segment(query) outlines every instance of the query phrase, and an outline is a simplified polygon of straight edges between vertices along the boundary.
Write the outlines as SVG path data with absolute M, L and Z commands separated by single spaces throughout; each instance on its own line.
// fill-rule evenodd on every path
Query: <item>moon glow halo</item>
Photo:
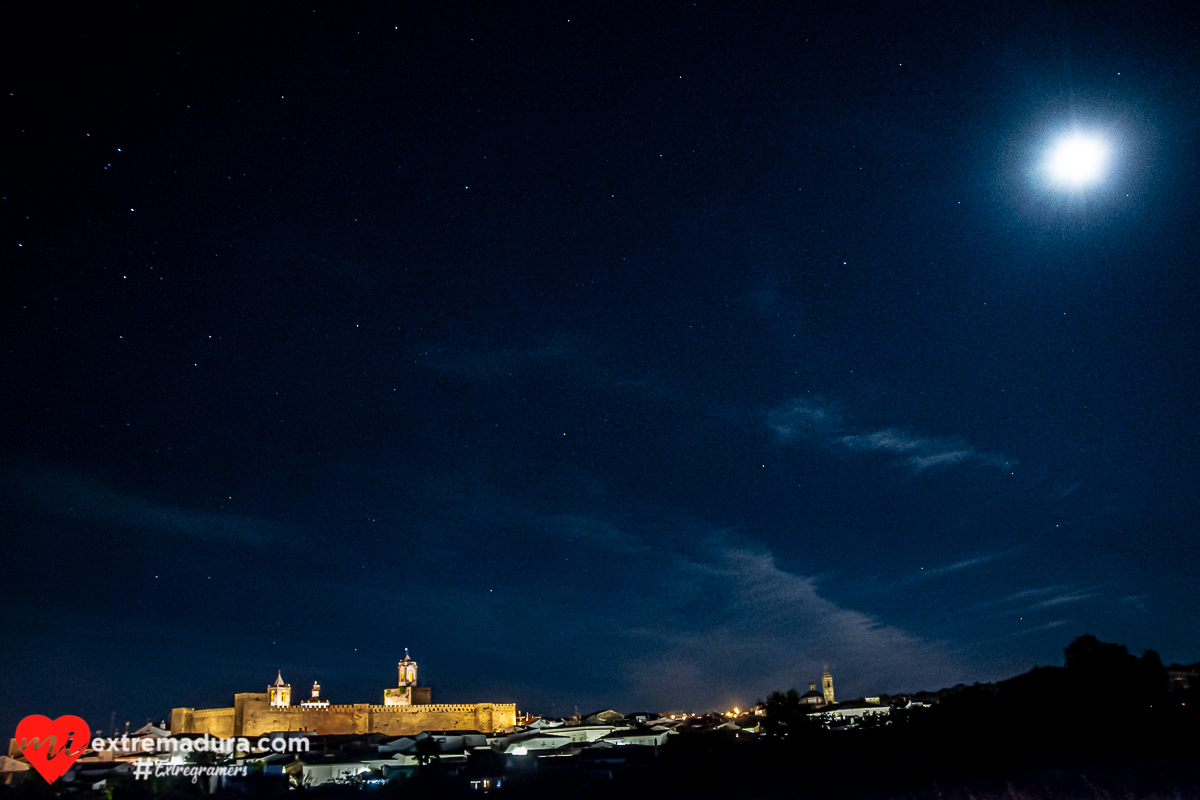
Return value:
M 1045 166 L 1052 184 L 1071 189 L 1081 189 L 1096 184 L 1103 178 L 1109 155 L 1108 145 L 1098 138 L 1077 133 L 1072 133 L 1061 138 L 1049 149 Z

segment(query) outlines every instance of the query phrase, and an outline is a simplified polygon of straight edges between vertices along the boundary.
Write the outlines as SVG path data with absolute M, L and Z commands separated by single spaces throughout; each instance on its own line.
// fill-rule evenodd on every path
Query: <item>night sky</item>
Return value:
M 3 12 L 2 135 L 3 373 L 0 727 L 9 732 L 25 714 L 80 714 L 95 728 L 162 719 L 172 706 L 230 706 L 234 692 L 263 691 L 280 669 L 301 697 L 315 679 L 334 703 L 379 702 L 407 646 L 437 702 L 510 702 L 539 714 L 744 707 L 778 689 L 806 688 L 828 663 L 839 699 L 1000 679 L 1062 660 L 1062 647 L 1084 632 L 1187 664 L 1200 659 L 1198 406 L 1200 29 L 1187 3 L 902 4 L 879 7 L 700 4 L 476 4 L 9 5 Z M 1057 182 L 1046 160 L 1056 141 L 1072 133 L 1099 141 L 1107 157 L 1093 181 Z

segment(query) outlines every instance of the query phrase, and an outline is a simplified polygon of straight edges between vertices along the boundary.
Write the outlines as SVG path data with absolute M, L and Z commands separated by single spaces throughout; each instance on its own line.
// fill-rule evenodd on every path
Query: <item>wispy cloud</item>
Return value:
M 994 454 L 982 453 L 956 439 L 940 438 L 913 435 L 896 429 L 887 429 L 871 433 L 843 435 L 836 441 L 849 450 L 890 452 L 906 456 L 905 463 L 919 471 L 941 466 L 948 466 L 970 461 L 1004 469 L 1013 466 L 1016 462 Z
M 1060 628 L 1070 623 L 1068 619 L 1059 619 L 1031 627 L 1025 628 L 1002 635 L 981 640 L 972 643 L 971 647 L 999 642 Z
M 153 499 L 116 489 L 101 481 L 81 474 L 47 469 L 13 467 L 5 471 L 6 481 L 43 512 L 57 516 L 87 522 L 107 524 L 129 529 L 199 538 L 226 539 L 252 544 L 262 544 L 277 537 L 278 532 L 274 524 L 266 520 L 235 513 L 194 509 L 159 502 Z
M 1056 629 L 1067 625 L 1069 621 L 1064 619 L 1049 622 L 1019 631 L 1015 632 L 1012 636 L 1021 636 L 1044 631 Z
M 901 462 L 918 472 L 937 467 L 947 467 L 964 463 L 975 463 L 1002 469 L 1012 468 L 1017 462 L 999 455 L 980 451 L 958 439 L 916 435 L 896 428 L 889 428 L 876 431 L 854 431 L 837 408 L 814 398 L 796 398 L 766 413 L 766 425 L 774 431 L 780 442 L 787 443 L 805 440 L 824 447 L 844 449 L 855 452 L 883 452 L 902 456 Z
M 627 577 L 638 589 L 627 599 L 623 593 L 605 594 L 591 610 L 605 621 L 587 626 L 596 631 L 610 630 L 609 645 L 622 652 L 623 691 L 634 703 L 707 709 L 719 702 L 751 702 L 772 690 L 800 687 L 818 678 L 828 664 L 845 690 L 862 693 L 917 686 L 934 686 L 963 672 L 946 647 L 822 596 L 817 578 L 783 569 L 768 549 L 748 543 L 730 531 L 688 522 L 627 523 L 588 515 L 541 517 L 535 522 L 547 535 L 578 537 L 607 550 L 622 563 L 653 564 L 653 569 Z M 942 574 L 966 569 L 1004 555 L 996 554 L 964 560 L 939 569 Z M 571 595 L 577 607 L 585 594 Z M 715 662 L 724 665 L 716 674 L 711 667 Z
M 423 597 L 423 614 L 407 624 L 410 637 L 458 640 L 503 656 L 529 686 L 542 685 L 527 702 L 615 705 L 625 709 L 641 707 L 707 709 L 754 702 L 775 689 L 804 688 L 829 664 L 841 696 L 950 685 L 972 674 L 945 643 L 928 639 L 824 595 L 817 577 L 782 567 L 771 551 L 732 532 L 699 521 L 641 514 L 629 517 L 595 511 L 544 515 L 509 496 L 503 518 L 504 545 L 487 550 L 484 572 L 416 568 L 403 593 L 390 584 L 360 584 L 345 589 L 365 606 L 403 610 L 415 591 Z M 511 640 L 506 621 L 514 618 L 555 633 L 564 646 L 534 651 Z M 525 565 L 534 548 L 560 566 L 530 574 Z M 558 689 L 563 673 L 587 678 Z M 968 562 L 948 564 L 946 570 L 967 570 Z
M 706 558 L 676 556 L 661 597 L 657 598 L 661 613 L 628 629 L 625 634 L 659 643 L 651 651 L 629 661 L 627 671 L 634 691 L 649 698 L 656 690 L 660 700 L 683 707 L 707 696 L 712 704 L 721 699 L 752 701 L 745 693 L 799 687 L 818 678 L 827 664 L 841 686 L 853 693 L 938 684 L 961 671 L 942 644 L 930 641 L 821 596 L 814 578 L 782 570 L 771 553 L 734 544 L 710 546 Z M 709 607 L 706 621 L 700 625 L 686 624 L 698 598 Z M 669 697 L 662 697 L 663 686 L 670 686 Z M 714 674 L 712 664 L 723 665 Z
M 868 585 L 863 592 L 867 594 L 875 594 L 888 592 L 925 581 L 971 569 L 1010 555 L 1015 550 L 1008 550 L 964 559 L 942 566 L 937 567 L 921 568 L 900 579 L 889 582 L 876 581 Z
M 988 600 L 971 606 L 968 610 L 978 610 L 1001 605 L 1068 589 L 1069 587 L 1062 585 L 1051 585 L 1051 586 L 1022 590 L 998 599 Z
M 1100 586 L 1079 587 L 1068 585 L 1053 585 L 1023 590 L 997 599 L 985 601 L 972 606 L 966 611 L 980 611 L 986 609 L 995 609 L 993 617 L 1004 617 L 1030 614 L 1036 611 L 1084 602 L 1100 596 Z
M 834 438 L 841 427 L 841 420 L 836 408 L 814 398 L 796 398 L 784 405 L 766 412 L 766 425 L 773 430 L 782 442 L 791 442 L 799 440 L 822 440 Z
M 997 553 L 961 560 L 942 567 L 938 567 L 922 570 L 927 576 L 934 576 L 956 572 L 990 562 L 1007 554 L 1008 553 Z
M 1040 602 L 1032 605 L 1022 610 L 1022 613 L 1027 612 L 1064 605 L 1079 603 L 1093 598 L 1099 596 L 1099 592 L 1086 590 L 1069 594 L 1060 595 Z
M 884 450 L 899 453 L 907 453 L 915 451 L 924 451 L 937 448 L 937 443 L 928 438 L 911 436 L 892 429 L 866 434 L 849 435 L 839 438 L 840 443 L 852 450 Z

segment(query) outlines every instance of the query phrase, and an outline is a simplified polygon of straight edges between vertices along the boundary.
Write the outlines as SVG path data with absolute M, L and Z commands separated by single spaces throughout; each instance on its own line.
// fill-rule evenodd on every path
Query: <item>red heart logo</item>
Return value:
M 54 782 L 68 770 L 90 744 L 90 729 L 86 722 L 77 716 L 67 715 L 54 720 L 42 715 L 32 715 L 25 718 L 18 724 L 16 735 L 19 750 L 48 783 Z

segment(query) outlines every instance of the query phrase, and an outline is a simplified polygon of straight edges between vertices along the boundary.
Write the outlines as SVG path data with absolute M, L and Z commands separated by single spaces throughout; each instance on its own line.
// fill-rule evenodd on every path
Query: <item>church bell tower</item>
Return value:
M 827 664 L 822 675 L 822 686 L 825 704 L 835 704 L 834 696 L 833 680 Z
M 417 682 L 417 663 L 410 658 L 407 647 L 405 650 L 405 659 L 398 664 L 398 675 L 399 679 L 398 684 L 401 689 L 405 688 L 415 686 Z
M 291 703 L 291 689 L 290 684 L 285 683 L 279 670 L 276 682 L 268 687 L 268 698 L 270 707 L 288 707 Z
M 413 696 L 417 681 L 417 664 L 409 655 L 407 648 L 405 648 L 405 658 L 398 663 L 398 688 L 384 690 L 384 706 L 405 706 L 413 704 Z

